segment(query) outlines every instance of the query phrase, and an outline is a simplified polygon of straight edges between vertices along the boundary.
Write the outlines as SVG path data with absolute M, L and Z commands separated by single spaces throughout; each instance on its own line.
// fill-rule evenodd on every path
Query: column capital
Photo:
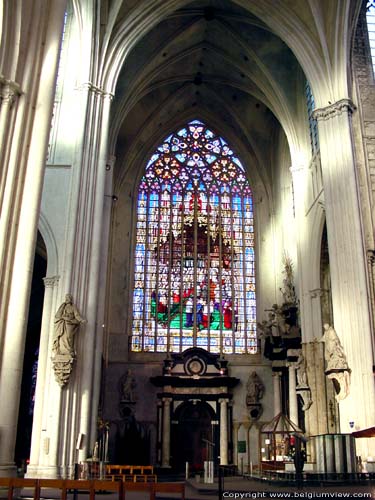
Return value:
M 12 107 L 18 97 L 21 93 L 21 92 L 16 84 L 12 85 L 11 83 L 7 82 L 0 84 L 0 101 L 3 103 L 8 104 L 9 107 Z
M 279 371 L 276 371 L 272 372 L 272 377 L 276 378 L 280 378 L 281 376 L 281 372 Z
M 51 288 L 58 284 L 60 277 L 61 276 L 53 276 L 51 277 L 47 277 L 43 278 L 43 280 L 45 288 Z
M 170 404 L 172 402 L 172 398 L 170 397 L 163 397 L 162 400 L 163 403 L 166 404 Z
M 227 398 L 219 398 L 218 401 L 220 404 L 227 404 L 229 401 L 229 399 Z
M 373 265 L 375 261 L 375 250 L 369 250 L 371 249 L 367 250 L 367 259 L 368 263 Z
M 319 108 L 314 110 L 312 115 L 314 119 L 318 121 L 323 120 L 328 120 L 334 117 L 339 116 L 343 114 L 352 114 L 356 110 L 356 106 L 354 104 L 351 99 L 344 98 L 331 104 L 323 108 Z
M 93 82 L 85 82 L 83 83 L 77 87 L 77 90 L 85 91 L 96 95 L 101 97 L 108 98 L 112 100 L 114 96 L 114 94 L 110 92 L 108 92 L 92 83 Z
M 309 290 L 308 293 L 312 299 L 315 298 L 321 297 L 325 294 L 329 292 L 329 291 L 330 290 L 321 288 L 317 288 L 315 289 Z
M 294 164 L 289 167 L 289 170 L 293 176 L 294 175 L 304 172 L 306 170 L 306 166 L 303 164 Z

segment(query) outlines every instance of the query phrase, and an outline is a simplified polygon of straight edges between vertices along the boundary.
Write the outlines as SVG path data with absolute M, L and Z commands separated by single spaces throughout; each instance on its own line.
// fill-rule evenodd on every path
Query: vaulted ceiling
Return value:
M 111 148 L 122 171 L 137 160 L 142 161 L 167 134 L 191 118 L 201 118 L 248 154 L 247 160 L 258 168 L 272 163 L 273 146 L 282 128 L 291 147 L 298 148 L 307 137 L 306 132 L 298 137 L 298 128 L 306 128 L 306 110 L 304 102 L 306 76 L 291 49 L 258 17 L 240 5 L 244 1 L 216 0 L 204 0 L 191 2 L 161 18 L 129 51 L 118 77 L 112 111 Z M 269 3 L 279 16 L 289 11 L 291 20 L 297 13 L 300 26 L 306 26 L 306 34 L 310 36 L 317 28 L 308 2 L 291 2 L 283 1 Z M 119 14 L 117 24 L 121 26 L 121 18 L 136 8 L 139 2 L 123 1 Z M 248 2 L 254 13 L 259 5 L 264 9 L 268 1 Z M 321 10 L 320 2 L 316 1 L 315 10 Z M 267 168 L 263 176 L 270 175 Z M 284 7 L 282 14 L 277 10 Z

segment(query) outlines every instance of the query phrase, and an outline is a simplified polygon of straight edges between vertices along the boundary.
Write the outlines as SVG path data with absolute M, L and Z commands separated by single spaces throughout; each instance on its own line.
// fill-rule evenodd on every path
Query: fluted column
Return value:
M 274 406 L 274 414 L 275 416 L 282 412 L 281 396 L 281 386 L 280 388 L 281 380 L 281 373 L 277 371 L 276 371 L 272 373 L 273 381 Z
M 289 418 L 294 424 L 298 426 L 298 406 L 297 402 L 296 383 L 296 371 L 294 363 L 288 363 L 289 377 Z
M 351 379 L 352 389 L 348 397 L 340 403 L 340 423 L 342 432 L 351 432 L 349 421 L 354 420 L 361 429 L 372 426 L 375 403 L 375 392 L 373 372 L 373 351 L 370 322 L 371 313 L 367 291 L 368 287 L 366 272 L 366 257 L 364 249 L 364 237 L 362 231 L 359 193 L 353 143 L 351 116 L 355 109 L 350 99 L 342 99 L 326 107 L 315 110 L 314 115 L 318 122 L 323 178 L 330 266 L 334 326 L 347 354 L 349 366 L 352 370 Z M 362 456 L 375 455 L 375 445 L 366 440 L 359 440 Z
M 170 427 L 171 423 L 170 419 L 171 405 L 171 398 L 163 398 L 163 410 L 162 433 L 162 467 L 170 467 L 170 431 L 171 431 Z
M 220 407 L 220 465 L 228 465 L 228 399 L 221 398 L 223 399 L 219 399 Z

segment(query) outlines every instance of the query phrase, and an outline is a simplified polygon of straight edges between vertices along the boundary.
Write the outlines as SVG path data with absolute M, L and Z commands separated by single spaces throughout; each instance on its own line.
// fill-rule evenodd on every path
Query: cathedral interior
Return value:
M 0 402 L 0 477 L 23 469 L 27 477 L 71 478 L 75 464 L 95 460 L 115 464 L 136 463 L 183 472 L 187 461 L 192 471 L 201 471 L 205 462 L 235 466 L 243 472 L 276 464 L 281 468 L 293 467 L 294 436 L 304 436 L 306 471 L 357 471 L 359 460 L 366 470 L 375 472 L 375 274 L 375 80 L 375 2 L 359 0 L 99 0 L 44 0 L 22 1 L 2 0 L 0 8 Z

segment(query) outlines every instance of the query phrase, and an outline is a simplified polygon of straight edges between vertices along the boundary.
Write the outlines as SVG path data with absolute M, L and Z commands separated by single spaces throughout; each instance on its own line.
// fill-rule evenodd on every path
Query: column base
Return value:
M 56 466 L 36 465 L 29 465 L 25 474 L 25 478 L 34 478 L 38 479 L 42 478 L 51 479 L 61 479 L 60 468 Z
M 11 463 L 7 464 L 0 464 L 0 477 L 16 477 L 17 475 L 17 468 L 15 464 L 14 463 Z

